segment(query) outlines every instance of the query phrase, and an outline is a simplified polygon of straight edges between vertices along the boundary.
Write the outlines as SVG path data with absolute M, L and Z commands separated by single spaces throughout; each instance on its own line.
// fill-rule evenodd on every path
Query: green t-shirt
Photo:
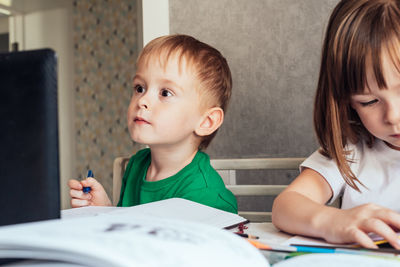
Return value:
M 173 176 L 157 181 L 152 182 L 146 181 L 146 176 L 148 168 L 151 162 L 151 152 L 148 148 L 139 151 L 131 158 L 127 166 L 122 182 L 120 198 L 117 206 L 124 206 L 124 207 L 137 205 L 175 197 L 182 198 L 196 202 L 233 213 L 237 213 L 237 202 L 235 197 L 225 186 L 221 177 L 210 164 L 209 156 L 205 152 L 198 151 L 191 163 L 186 166 Z

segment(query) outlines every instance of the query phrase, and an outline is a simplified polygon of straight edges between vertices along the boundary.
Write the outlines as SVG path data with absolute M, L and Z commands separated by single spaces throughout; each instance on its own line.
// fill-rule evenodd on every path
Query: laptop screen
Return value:
M 36 50 L 0 54 L 0 189 L 0 225 L 4 225 L 58 218 L 60 217 L 59 157 L 58 149 L 57 90 L 57 62 L 55 52 L 49 49 Z

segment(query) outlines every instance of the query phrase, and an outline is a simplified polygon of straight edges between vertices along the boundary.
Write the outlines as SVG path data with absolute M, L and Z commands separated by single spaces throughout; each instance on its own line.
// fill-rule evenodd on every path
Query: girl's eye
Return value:
M 379 101 L 376 99 L 375 99 L 367 102 L 360 102 L 360 103 L 363 107 L 368 106 L 370 106 L 376 103 L 377 102 Z
M 172 94 L 169 90 L 163 89 L 162 89 L 160 94 L 161 94 L 162 97 L 167 97 L 172 96 Z
M 144 87 L 140 85 L 136 85 L 134 88 L 134 91 L 137 93 L 144 93 L 145 91 Z

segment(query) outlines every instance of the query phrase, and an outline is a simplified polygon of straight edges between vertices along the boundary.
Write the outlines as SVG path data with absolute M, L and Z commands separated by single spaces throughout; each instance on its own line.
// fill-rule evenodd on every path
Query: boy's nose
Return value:
M 146 93 L 140 97 L 138 101 L 138 104 L 139 108 L 146 109 L 148 110 L 150 106 L 150 101 L 148 93 Z
M 140 106 L 141 108 L 148 109 L 148 105 L 144 103 L 143 102 Z

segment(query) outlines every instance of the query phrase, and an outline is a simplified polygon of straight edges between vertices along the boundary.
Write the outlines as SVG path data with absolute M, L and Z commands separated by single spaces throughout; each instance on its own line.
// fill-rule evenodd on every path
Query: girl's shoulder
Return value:
M 300 170 L 303 170 L 305 168 L 310 168 L 318 172 L 324 177 L 333 176 L 331 177 L 339 176 L 340 178 L 341 175 L 338 167 L 336 161 L 322 153 L 320 147 L 308 157 L 300 166 Z M 349 142 L 344 148 L 344 152 L 351 168 L 353 165 L 358 163 L 363 160 L 367 146 L 364 141 L 359 141 L 361 142 L 353 143 Z
M 381 140 L 376 138 L 372 144 L 368 144 L 367 142 L 362 140 L 355 144 L 351 143 L 347 144 L 345 150 L 348 151 L 347 153 L 354 158 L 363 158 L 371 155 L 371 156 L 375 157 L 377 156 L 387 158 L 391 158 L 395 157 L 395 158 L 399 159 L 400 155 L 400 151 L 390 148 L 385 142 Z

